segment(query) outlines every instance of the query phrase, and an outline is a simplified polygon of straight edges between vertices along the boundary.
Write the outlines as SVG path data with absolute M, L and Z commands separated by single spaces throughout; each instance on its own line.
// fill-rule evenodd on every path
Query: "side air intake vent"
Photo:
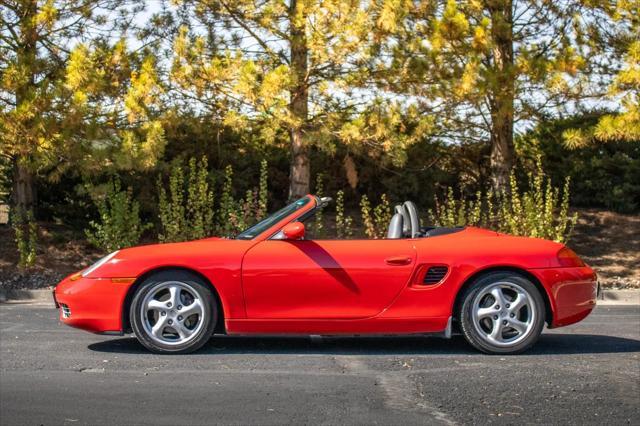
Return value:
M 444 278 L 448 271 L 448 267 L 444 266 L 431 266 L 428 270 L 424 277 L 423 282 L 424 284 L 431 285 L 439 283 Z

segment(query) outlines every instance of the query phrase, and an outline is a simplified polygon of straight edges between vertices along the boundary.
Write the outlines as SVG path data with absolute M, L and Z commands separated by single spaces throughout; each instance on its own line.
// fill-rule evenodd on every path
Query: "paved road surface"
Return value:
M 9 424 L 280 424 L 459 424 L 463 423 L 612 424 L 640 424 L 640 306 L 600 306 L 585 322 L 569 327 L 545 332 L 535 348 L 523 356 L 487 356 L 472 351 L 459 336 L 450 341 L 433 338 L 215 338 L 199 353 L 185 356 L 158 356 L 145 352 L 133 338 L 96 336 L 58 324 L 55 310 L 45 305 L 0 304 L 0 425 Z

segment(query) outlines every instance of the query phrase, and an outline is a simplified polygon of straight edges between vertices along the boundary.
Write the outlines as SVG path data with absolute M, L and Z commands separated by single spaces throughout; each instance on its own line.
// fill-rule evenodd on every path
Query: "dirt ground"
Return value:
M 573 249 L 590 265 L 595 268 L 603 285 L 609 288 L 640 288 L 640 215 L 624 215 L 606 211 L 594 210 L 579 210 L 579 221 L 568 244 Z M 37 253 L 37 262 L 34 268 L 27 271 L 17 268 L 18 256 L 13 239 L 14 235 L 12 229 L 6 225 L 0 225 L 0 287 L 9 288 L 45 288 L 53 285 L 61 279 L 98 259 L 104 254 L 90 246 L 78 235 L 63 226 L 40 223 L 41 233 Z
M 54 285 L 66 276 L 90 264 L 101 256 L 101 252 L 88 245 L 84 240 L 80 239 L 69 230 L 62 226 L 44 223 L 40 223 L 40 232 L 37 250 L 36 265 L 28 270 L 23 270 L 17 267 L 19 257 L 15 246 L 13 230 L 7 225 L 0 225 L 0 287 L 11 289 L 28 288 L 46 288 Z
M 614 288 L 640 288 L 640 215 L 624 215 L 612 212 L 591 209 L 587 210 L 579 210 L 579 220 L 567 245 L 577 252 L 585 261 L 597 271 L 600 281 L 605 287 Z

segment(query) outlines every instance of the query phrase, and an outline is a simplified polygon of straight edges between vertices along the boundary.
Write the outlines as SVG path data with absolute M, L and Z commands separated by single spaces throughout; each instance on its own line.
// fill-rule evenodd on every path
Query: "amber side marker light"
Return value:
M 558 251 L 557 256 L 560 265 L 564 267 L 582 267 L 586 265 L 579 256 L 572 250 L 567 247 L 563 247 L 562 249 Z
M 113 278 L 111 279 L 112 283 L 125 284 L 129 284 L 133 283 L 136 279 L 137 278 Z

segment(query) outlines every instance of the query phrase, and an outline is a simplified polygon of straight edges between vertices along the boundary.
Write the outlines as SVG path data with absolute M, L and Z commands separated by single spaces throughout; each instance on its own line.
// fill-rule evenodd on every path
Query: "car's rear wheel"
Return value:
M 480 277 L 464 292 L 458 316 L 463 334 L 468 342 L 477 349 L 486 353 L 497 354 L 509 354 L 523 352 L 532 346 L 538 339 L 544 326 L 545 316 L 544 302 L 538 289 L 532 282 L 519 274 L 508 272 L 494 272 Z
M 214 296 L 208 285 L 195 275 L 184 271 L 164 271 L 148 277 L 137 289 L 130 308 L 130 315 L 132 328 L 139 341 L 148 349 L 157 353 L 187 353 L 197 350 L 207 342 L 213 333 L 217 318 L 217 311 Z

